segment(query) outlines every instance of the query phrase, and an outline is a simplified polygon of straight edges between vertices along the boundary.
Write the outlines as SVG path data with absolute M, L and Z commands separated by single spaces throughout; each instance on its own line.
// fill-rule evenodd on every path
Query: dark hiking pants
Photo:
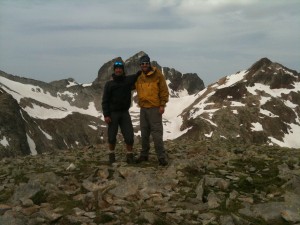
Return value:
M 134 134 L 133 127 L 130 115 L 128 111 L 118 111 L 116 112 L 112 112 L 110 116 L 111 117 L 111 121 L 108 125 L 108 140 L 109 144 L 116 144 L 116 137 L 118 132 L 118 128 L 119 126 L 124 139 L 124 142 L 128 145 L 133 145 L 134 141 Z

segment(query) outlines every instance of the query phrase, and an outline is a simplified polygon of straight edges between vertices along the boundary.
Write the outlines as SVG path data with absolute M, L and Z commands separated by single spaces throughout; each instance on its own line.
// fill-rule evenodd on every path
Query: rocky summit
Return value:
M 125 159 L 125 149 L 121 143 L 117 148 L 117 162 L 112 165 L 108 164 L 108 154 L 106 150 L 106 146 L 101 144 L 71 151 L 58 151 L 53 154 L 45 153 L 34 156 L 3 158 L 0 162 L 0 225 L 45 225 L 49 224 L 64 225 L 118 225 L 235 225 L 275 225 L 300 224 L 300 150 L 273 146 L 253 145 L 233 145 L 229 142 L 215 143 L 185 140 L 186 141 L 169 141 L 165 143 L 168 154 L 169 165 L 165 167 L 159 166 L 152 145 L 149 161 L 139 164 L 126 164 Z M 139 152 L 140 146 L 136 145 L 135 151 Z

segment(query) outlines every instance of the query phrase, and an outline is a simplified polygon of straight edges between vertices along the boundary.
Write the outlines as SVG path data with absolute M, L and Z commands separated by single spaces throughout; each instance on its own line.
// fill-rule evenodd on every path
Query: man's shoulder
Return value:
M 152 69 L 155 75 L 156 74 L 160 76 L 162 76 L 163 75 L 161 70 L 156 67 L 152 67 Z
M 115 83 L 113 79 L 106 81 L 105 86 L 108 87 L 112 87 L 110 86 L 114 85 L 114 83 Z

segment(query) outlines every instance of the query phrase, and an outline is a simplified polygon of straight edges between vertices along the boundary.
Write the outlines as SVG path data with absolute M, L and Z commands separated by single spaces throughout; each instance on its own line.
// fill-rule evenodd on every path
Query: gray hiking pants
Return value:
M 159 109 L 160 108 L 157 107 L 153 108 L 141 108 L 140 111 L 140 124 L 142 143 L 142 147 L 141 156 L 147 156 L 149 155 L 150 145 L 150 134 L 152 136 L 156 153 L 158 159 L 163 158 L 165 158 L 165 152 L 163 140 L 163 129 L 162 118 L 162 114 L 159 113 Z

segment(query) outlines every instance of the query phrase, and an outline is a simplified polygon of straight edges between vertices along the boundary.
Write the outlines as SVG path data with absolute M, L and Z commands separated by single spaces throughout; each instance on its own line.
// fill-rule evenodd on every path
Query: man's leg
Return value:
M 146 112 L 150 109 L 142 108 L 140 110 L 140 125 L 142 144 L 142 151 L 141 149 L 139 160 L 138 158 L 137 162 L 148 161 L 148 157 L 150 148 L 150 127 L 148 121 L 148 112 Z
M 162 114 L 160 114 L 158 108 L 151 108 L 151 110 L 149 116 L 150 120 L 151 132 L 157 157 L 161 165 L 165 165 L 167 164 L 166 160 L 166 156 L 164 147 L 163 138 L 163 129 L 162 118 Z
M 134 163 L 133 152 L 134 134 L 133 127 L 130 115 L 128 111 L 122 114 L 122 118 L 120 120 L 120 128 L 126 144 L 126 151 L 127 149 L 126 160 L 129 165 L 130 164 Z
M 114 152 L 116 144 L 116 138 L 118 131 L 118 115 L 116 113 L 112 113 L 111 116 L 111 121 L 108 125 L 108 134 L 109 152 L 109 163 L 111 164 L 115 162 L 115 152 Z

